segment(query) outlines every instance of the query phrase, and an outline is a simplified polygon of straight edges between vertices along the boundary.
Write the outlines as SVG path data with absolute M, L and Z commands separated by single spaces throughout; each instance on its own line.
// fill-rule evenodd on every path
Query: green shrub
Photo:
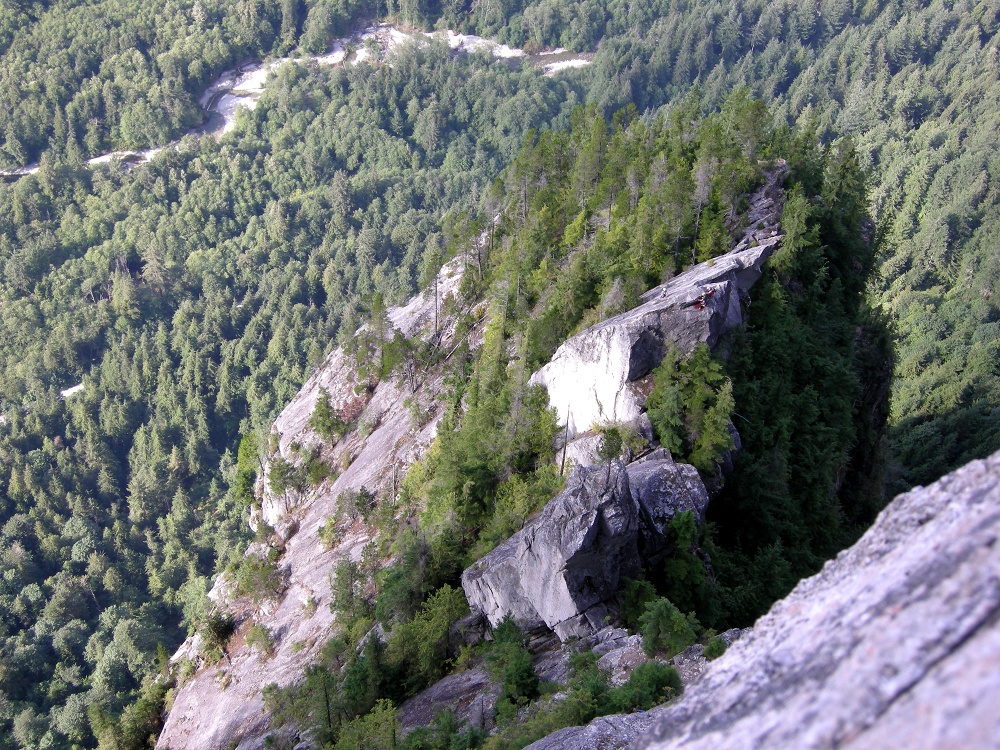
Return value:
M 245 640 L 247 645 L 255 649 L 260 653 L 266 655 L 270 655 L 273 651 L 274 644 L 272 634 L 269 628 L 259 623 L 255 623 L 248 630 Z
M 609 699 L 616 712 L 626 712 L 634 710 L 645 710 L 671 699 L 682 691 L 682 684 L 680 676 L 674 667 L 666 664 L 651 662 L 636 667 L 625 684 L 611 691 Z
M 392 750 L 397 747 L 397 739 L 401 733 L 401 726 L 396 718 L 394 705 L 389 700 L 379 700 L 370 712 L 353 720 L 342 726 L 336 746 L 336 750 Z
M 265 560 L 251 554 L 243 558 L 235 567 L 233 571 L 233 579 L 237 596 L 246 596 L 257 604 L 282 592 L 284 581 L 273 560 Z
M 332 442 L 334 437 L 341 438 L 350 430 L 351 425 L 340 417 L 331 406 L 329 394 L 327 390 L 321 387 L 319 396 L 308 422 L 310 427 L 316 431 L 327 443 Z
M 644 612 L 648 603 L 656 598 L 656 593 L 652 584 L 646 580 L 637 580 L 625 578 L 622 584 L 619 595 L 621 599 L 620 619 L 623 625 L 632 632 L 639 629 L 639 619 Z
M 488 733 L 472 726 L 463 726 L 453 710 L 447 709 L 438 712 L 431 726 L 419 727 L 408 733 L 398 746 L 398 750 L 472 750 L 481 746 Z
M 647 413 L 662 446 L 674 454 L 682 456 L 702 472 L 709 472 L 725 450 L 733 448 L 733 439 L 729 431 L 730 416 L 735 406 L 730 379 L 726 376 L 722 364 L 713 357 L 707 345 L 699 343 L 688 357 L 682 357 L 676 348 L 672 347 L 668 350 L 661 365 L 654 371 L 654 387 L 647 400 Z
M 202 643 L 202 655 L 211 663 L 215 663 L 226 655 L 226 646 L 234 631 L 234 623 L 230 614 L 222 611 L 214 611 L 208 615 L 199 629 Z
M 650 656 L 658 652 L 664 652 L 671 656 L 694 644 L 697 639 L 697 633 L 700 627 L 693 613 L 685 616 L 669 599 L 659 598 L 648 603 L 644 614 L 639 619 L 645 652 Z
M 336 546 L 339 540 L 339 535 L 336 527 L 337 521 L 336 517 L 328 516 L 318 530 L 318 536 L 328 550 Z
M 724 654 L 727 649 L 726 643 L 720 636 L 716 636 L 709 639 L 704 648 L 703 654 L 707 660 L 713 660 Z
M 254 499 L 254 489 L 260 464 L 257 441 L 253 433 L 248 433 L 243 435 L 238 446 L 236 468 L 232 488 L 234 496 L 242 506 L 250 505 Z
M 393 667 L 402 668 L 406 676 L 407 691 L 413 693 L 441 678 L 447 672 L 456 651 L 450 640 L 451 626 L 469 610 L 462 589 L 444 585 L 424 602 L 413 619 L 397 626 L 390 637 L 386 650 L 386 659 Z
M 515 706 L 523 705 L 539 695 L 539 680 L 535 672 L 530 652 L 525 648 L 521 631 L 512 618 L 508 616 L 494 629 L 494 640 L 486 657 L 488 670 L 493 678 L 501 683 L 502 691 L 498 703 L 498 712 L 510 712 Z

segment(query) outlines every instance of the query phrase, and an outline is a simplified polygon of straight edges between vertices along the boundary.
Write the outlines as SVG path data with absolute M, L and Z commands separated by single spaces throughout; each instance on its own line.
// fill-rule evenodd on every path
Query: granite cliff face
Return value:
M 714 348 L 724 333 L 742 324 L 749 290 L 760 277 L 763 265 L 781 242 L 780 219 L 784 203 L 783 185 L 788 166 L 779 161 L 767 175 L 766 183 L 752 197 L 745 219 L 749 227 L 731 252 L 694 267 L 646 293 L 640 306 L 596 325 L 562 343 L 550 362 L 533 375 L 530 382 L 546 386 L 551 404 L 558 410 L 560 422 L 567 426 L 567 435 L 571 438 L 601 424 L 613 422 L 633 423 L 640 417 L 645 397 L 634 384 L 660 364 L 670 342 L 687 353 L 702 341 Z
M 156 747 L 177 750 L 262 749 L 269 719 L 260 691 L 268 684 L 286 685 L 301 680 L 304 668 L 318 659 L 319 651 L 332 635 L 336 623 L 330 609 L 332 568 L 344 557 L 357 562 L 374 532 L 358 518 L 343 514 L 337 499 L 343 493 L 365 489 L 377 496 L 391 496 L 409 465 L 425 453 L 436 433 L 441 375 L 432 369 L 415 382 L 405 378 L 382 381 L 370 392 L 359 380 L 356 363 L 338 347 L 276 419 L 274 427 L 278 453 L 291 462 L 299 462 L 293 444 L 321 447 L 323 458 L 342 471 L 335 478 L 303 493 L 266 493 L 254 523 L 265 522 L 275 530 L 281 552 L 278 568 L 285 583 L 281 594 L 259 604 L 234 597 L 226 575 L 220 576 L 209 596 L 234 616 L 238 627 L 226 660 L 212 666 L 204 665 L 178 690 Z M 408 305 L 388 310 L 390 323 L 408 337 L 434 337 L 446 352 L 454 345 L 454 318 L 440 311 L 447 297 L 454 297 L 461 277 L 461 259 L 442 268 L 435 301 L 433 292 L 416 296 Z M 325 445 L 307 424 L 322 389 L 328 390 L 333 408 L 358 410 L 358 424 L 365 428 L 351 430 L 333 446 Z M 274 641 L 273 653 L 266 657 L 243 643 L 243 635 L 255 621 L 268 627 Z M 186 641 L 173 659 L 189 658 L 199 665 L 197 636 Z M 415 399 L 428 418 L 424 424 L 415 424 L 403 399 Z M 335 544 L 327 546 L 318 531 L 332 519 L 336 524 Z
M 1000 671 L 1000 465 L 1000 452 L 986 460 L 974 462 L 930 485 L 898 496 L 880 515 L 871 529 L 853 546 L 828 562 L 819 574 L 803 581 L 699 677 L 675 703 L 645 714 L 611 717 L 556 733 L 530 746 L 534 750 L 589 750 L 630 747 L 637 750 L 780 748 L 996 748 L 1000 734 Z
M 436 433 L 443 384 L 440 371 L 423 371 L 418 379 L 409 375 L 373 384 L 360 376 L 354 358 L 337 349 L 274 422 L 273 448 L 285 460 L 296 464 L 311 449 L 340 471 L 336 478 L 302 492 L 266 493 L 253 524 L 273 531 L 271 546 L 280 551 L 279 571 L 284 582 L 280 595 L 259 603 L 236 598 L 225 576 L 219 578 L 210 597 L 234 615 L 238 628 L 225 662 L 210 667 L 199 663 L 197 637 L 186 642 L 174 659 L 190 658 L 201 667 L 177 693 L 157 747 L 255 750 L 263 746 L 269 718 L 260 693 L 265 684 L 288 685 L 298 680 L 334 631 L 330 572 L 341 558 L 358 561 L 375 531 L 337 506 L 339 495 L 364 489 L 383 500 L 395 498 L 406 469 L 428 449 Z M 621 576 L 636 573 L 641 559 L 663 550 L 666 526 L 675 513 L 690 509 L 701 519 L 709 497 L 697 472 L 661 453 L 642 463 L 581 468 L 567 491 L 555 499 L 525 528 L 468 571 L 462 580 L 470 603 L 495 624 L 508 612 L 523 623 L 544 624 L 563 639 L 600 632 Z M 731 253 L 694 268 L 649 292 L 640 308 L 596 326 L 565 344 L 532 380 L 547 385 L 553 405 L 562 410 L 571 400 L 576 416 L 570 415 L 569 437 L 599 421 L 628 421 L 639 416 L 643 398 L 633 383 L 659 364 L 669 340 L 689 351 L 699 340 L 715 345 L 726 331 L 741 324 L 746 294 L 779 241 L 785 165 L 779 161 L 754 197 L 745 220 L 750 226 Z M 441 312 L 445 298 L 456 297 L 462 261 L 458 259 L 443 268 L 435 289 L 388 313 L 390 324 L 408 338 L 433 339 L 443 353 L 454 350 L 458 315 L 479 311 Z M 328 392 L 333 409 L 353 414 L 358 426 L 330 447 L 308 425 L 322 390 Z M 243 636 L 254 622 L 267 626 L 274 641 L 273 653 L 265 657 L 243 644 Z M 413 717 L 423 716 L 435 700 L 411 705 Z M 319 529 L 332 524 L 335 532 L 322 542 Z M 426 418 L 415 422 L 409 399 Z M 474 328 L 470 343 L 477 347 L 482 331 Z M 469 685 L 455 685 L 454 694 L 464 695 Z M 473 707 L 455 698 L 461 712 Z M 249 553 L 266 551 L 260 542 Z

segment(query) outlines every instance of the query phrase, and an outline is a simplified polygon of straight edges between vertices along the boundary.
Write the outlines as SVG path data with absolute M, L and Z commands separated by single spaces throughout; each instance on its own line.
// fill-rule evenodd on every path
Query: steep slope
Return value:
M 896 497 L 860 541 L 827 564 L 819 574 L 803 581 L 720 659 L 713 663 L 676 703 L 645 715 L 602 718 L 589 726 L 564 730 L 530 746 L 534 750 L 582 750 L 609 746 L 656 750 L 675 748 L 923 748 L 995 746 L 1000 733 L 1000 715 L 995 711 L 1000 685 L 995 666 L 1000 658 L 1000 547 L 1000 458 L 1000 453 L 974 462 L 930 485 Z
M 262 688 L 269 684 L 286 685 L 300 680 L 306 666 L 315 661 L 333 631 L 335 619 L 330 607 L 333 568 L 340 559 L 360 560 L 364 548 L 376 531 L 345 508 L 340 496 L 366 490 L 376 497 L 395 497 L 394 485 L 432 442 L 440 415 L 435 397 L 442 387 L 440 369 L 423 373 L 419 382 L 400 377 L 379 382 L 370 393 L 359 387 L 358 362 L 338 347 L 276 419 L 273 433 L 281 458 L 300 464 L 302 452 L 293 445 L 321 448 L 321 458 L 344 469 L 337 477 L 305 491 L 267 492 L 255 523 L 271 525 L 277 531 L 252 547 L 248 555 L 266 554 L 267 544 L 282 551 L 278 569 L 283 581 L 280 593 L 257 602 L 235 595 L 230 577 L 222 575 L 209 596 L 235 617 L 237 629 L 223 663 L 205 665 L 179 689 L 156 746 L 171 749 L 261 748 L 270 717 L 263 707 Z M 438 301 L 432 293 L 418 295 L 405 306 L 386 311 L 394 329 L 411 338 L 432 338 L 445 353 L 454 346 L 456 313 L 440 319 L 435 333 L 435 307 L 454 299 L 461 277 L 462 260 L 444 265 L 437 285 Z M 332 447 L 325 444 L 308 423 L 323 388 L 336 410 L 360 409 L 356 421 L 366 429 L 354 428 Z M 271 653 L 263 654 L 244 642 L 245 634 L 254 623 L 263 623 L 271 633 Z M 185 658 L 199 663 L 200 636 L 193 637 L 174 655 L 175 662 Z M 414 399 L 427 414 L 423 425 L 414 425 L 406 399 Z M 336 524 L 335 543 L 329 546 L 319 532 L 327 524 Z
M 316 487 L 277 490 L 269 480 L 260 510 L 253 513 L 259 539 L 248 552 L 248 559 L 266 557 L 269 547 L 279 552 L 280 591 L 257 602 L 237 594 L 231 575 L 220 577 L 209 596 L 235 618 L 237 629 L 223 662 L 207 666 L 199 656 L 200 638 L 189 639 L 174 657 L 175 663 L 185 658 L 200 665 L 198 673 L 179 688 L 157 746 L 163 748 L 259 748 L 269 729 L 269 713 L 264 707 L 261 690 L 270 683 L 283 687 L 300 681 L 306 666 L 317 661 L 327 640 L 334 634 L 335 619 L 331 610 L 333 569 L 340 559 L 358 562 L 376 530 L 345 508 L 341 495 L 367 491 L 380 503 L 395 501 L 408 466 L 423 455 L 433 440 L 442 414 L 437 397 L 443 389 L 442 367 L 404 369 L 404 376 L 379 382 L 369 394 L 369 380 L 360 376 L 358 359 L 338 347 L 275 420 L 270 442 L 276 451 L 269 459 L 270 471 L 280 461 L 298 464 L 317 457 L 342 470 L 335 478 Z M 701 318 L 688 326 L 694 337 L 717 343 L 722 333 L 740 324 L 746 293 L 781 238 L 779 223 L 786 166 L 779 161 L 750 202 L 746 223 L 751 227 L 736 240 L 734 249 L 711 262 L 697 265 L 649 293 L 655 306 L 688 314 L 693 291 L 714 278 L 719 305 L 695 311 Z M 458 319 L 468 312 L 482 322 L 485 310 L 455 310 L 465 257 L 459 257 L 443 267 L 436 283 L 405 306 L 386 310 L 387 329 L 414 340 L 431 340 L 439 353 L 455 350 Z M 675 464 L 668 459 L 648 462 L 675 478 L 664 488 L 636 467 L 636 514 L 645 513 L 652 528 L 666 523 L 641 495 L 648 484 L 664 498 L 676 490 L 702 517 L 707 496 L 694 468 Z M 351 415 L 357 426 L 330 448 L 309 422 L 318 402 L 327 395 L 334 412 Z M 253 624 L 266 626 L 272 640 L 270 654 L 245 643 Z M 653 318 L 639 316 L 630 324 L 633 331 L 661 332 Z M 423 426 L 415 427 L 409 399 L 424 413 Z M 324 525 L 335 529 L 333 547 L 324 544 Z M 468 335 L 472 346 L 479 346 L 482 330 L 476 326 Z M 613 374 L 613 382 L 624 382 L 630 372 L 625 364 L 623 372 Z M 635 533 L 631 539 L 632 563 L 637 566 Z M 656 353 L 648 353 L 649 366 L 656 366 Z M 549 388 L 562 381 L 552 377 Z
M 784 201 L 783 185 L 788 172 L 787 163 L 779 159 L 768 172 L 764 184 L 751 196 L 743 223 L 747 227 L 730 252 L 686 270 L 683 274 L 644 293 L 642 305 L 592 327 L 564 342 L 546 365 L 533 375 L 530 382 L 545 386 L 570 439 L 603 423 L 631 423 L 639 418 L 646 398 L 635 383 L 659 365 L 668 346 L 674 345 L 687 354 L 701 341 L 714 350 L 724 334 L 745 322 L 743 308 L 747 303 L 750 287 L 760 278 L 762 267 L 782 240 L 780 222 Z

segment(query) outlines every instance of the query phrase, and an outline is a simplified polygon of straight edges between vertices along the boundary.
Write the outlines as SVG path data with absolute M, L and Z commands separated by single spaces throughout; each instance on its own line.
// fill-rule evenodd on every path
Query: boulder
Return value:
M 615 687 L 623 685 L 628 680 L 635 668 L 650 661 L 643 649 L 641 636 L 632 635 L 626 644 L 600 654 L 597 667 L 608 675 L 609 684 Z
M 600 466 L 576 468 L 568 480 L 568 487 L 542 510 L 527 526 L 467 569 L 462 576 L 462 586 L 472 608 L 483 613 L 494 627 L 508 614 L 523 626 L 541 621 L 563 639 L 585 636 L 602 628 L 609 613 L 604 604 L 616 594 L 622 578 L 639 574 L 642 563 L 641 550 L 662 550 L 666 542 L 665 531 L 673 513 L 692 509 L 700 520 L 708 497 L 694 467 L 677 464 L 662 455 L 625 466 L 618 460 Z
M 627 470 L 631 495 L 637 506 L 641 527 L 639 542 L 639 553 L 645 561 L 665 549 L 670 522 L 677 513 L 691 511 L 698 523 L 702 523 L 709 500 L 707 491 L 697 471 L 693 466 L 675 463 L 664 450 L 665 457 L 642 460 L 629 465 Z
M 476 668 L 449 675 L 400 705 L 397 715 L 404 732 L 417 727 L 431 725 L 440 711 L 449 709 L 453 711 L 460 722 L 466 722 L 479 729 L 491 729 L 497 701 L 501 691 L 501 686 L 492 681 L 485 669 Z
M 629 492 L 627 471 L 620 461 L 614 461 L 607 465 L 578 469 L 569 477 L 567 489 L 551 501 L 526 527 L 467 569 L 462 576 L 462 585 L 471 606 L 483 612 L 494 627 L 509 613 L 519 624 L 540 620 L 564 638 L 593 631 L 603 617 L 599 604 L 615 594 L 622 576 L 635 575 L 639 569 L 637 542 L 639 526 L 638 512 Z
M 638 750 L 778 748 L 888 748 L 996 747 L 1000 732 L 1000 671 L 1000 543 L 1000 452 L 985 460 L 973 462 L 926 488 L 920 487 L 897 497 L 856 544 L 827 563 L 819 574 L 804 580 L 700 675 L 676 702 L 643 714 L 650 726 L 646 732 L 628 716 L 603 718 L 586 727 L 564 730 L 530 746 L 531 750 L 587 750 L 628 746 Z

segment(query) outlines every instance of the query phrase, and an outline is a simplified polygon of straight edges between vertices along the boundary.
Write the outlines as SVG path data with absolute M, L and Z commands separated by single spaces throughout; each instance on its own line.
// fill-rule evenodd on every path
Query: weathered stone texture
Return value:
M 522 625 L 541 620 L 563 639 L 587 635 L 602 628 L 607 611 L 602 604 L 615 595 L 622 578 L 639 574 L 643 552 L 650 554 L 665 548 L 667 525 L 675 513 L 691 510 L 700 518 L 708 501 L 706 490 L 694 468 L 660 457 L 623 466 L 621 462 L 576 469 L 569 479 L 567 489 L 548 504 L 527 526 L 463 572 L 462 585 L 471 606 L 484 613 L 494 626 L 509 614 Z
M 654 725 L 632 745 L 637 726 L 603 719 L 586 728 L 562 731 L 532 746 L 533 750 L 580 750 L 629 746 L 636 750 L 780 748 L 987 748 L 1000 744 L 1000 559 L 1000 455 L 974 462 L 933 484 L 896 497 L 859 542 L 828 563 L 819 574 L 803 581 L 756 623 L 753 631 L 711 664 L 677 702 L 645 715 Z
M 638 573 L 637 543 L 639 523 L 637 508 L 630 498 L 627 472 L 621 462 L 615 461 L 608 465 L 577 469 L 569 479 L 567 489 L 553 500 L 523 529 L 462 573 L 462 586 L 471 605 L 484 613 L 494 626 L 509 614 L 522 624 L 540 620 L 562 636 L 581 635 L 593 631 L 579 617 L 614 594 L 621 577 Z
M 501 690 L 484 669 L 478 668 L 449 675 L 400 705 L 397 715 L 404 731 L 432 724 L 439 711 L 450 709 L 455 712 L 458 719 L 478 728 L 489 729 L 493 727 L 495 709 Z

